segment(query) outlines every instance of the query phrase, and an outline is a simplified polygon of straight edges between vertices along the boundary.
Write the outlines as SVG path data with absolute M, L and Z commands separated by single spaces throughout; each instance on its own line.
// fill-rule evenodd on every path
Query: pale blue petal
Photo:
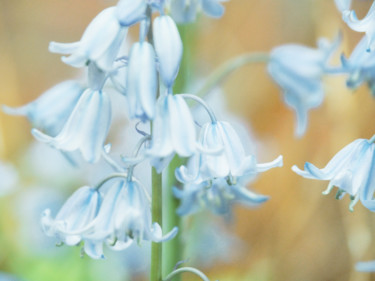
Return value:
M 257 194 L 243 187 L 239 186 L 231 186 L 231 192 L 234 194 L 236 202 L 237 202 L 249 207 L 254 207 L 263 203 L 267 201 L 269 198 L 268 196 Z
M 198 7 L 198 1 L 190 0 L 188 4 L 187 2 L 186 4 L 187 0 L 176 0 L 171 2 L 170 12 L 173 19 L 178 23 L 189 23 L 195 21 Z
M 208 15 L 212 17 L 218 18 L 222 16 L 223 15 L 225 10 L 223 6 L 220 4 L 218 0 L 202 0 L 202 8 L 204 12 Z
M 360 262 L 356 263 L 355 268 L 357 271 L 368 272 L 375 272 L 375 261 L 369 261 L 365 262 Z
M 146 240 L 150 240 L 154 242 L 163 242 L 168 241 L 172 239 L 177 235 L 178 231 L 178 227 L 175 227 L 169 232 L 163 236 L 162 234 L 162 230 L 159 224 L 157 223 L 153 223 L 149 239 Z
M 80 49 L 81 44 L 80 42 L 66 43 L 50 42 L 49 47 L 49 51 L 53 53 L 66 54 L 70 54 L 75 52 Z
M 257 172 L 264 172 L 272 168 L 278 167 L 282 167 L 283 165 L 283 156 L 281 155 L 274 160 L 270 162 L 260 164 L 256 164 Z
M 162 80 L 166 87 L 170 88 L 173 84 L 178 72 L 182 56 L 183 48 L 182 42 L 176 25 L 174 21 L 170 17 L 165 15 L 155 18 L 153 26 L 154 40 L 156 54 L 158 58 L 159 64 L 159 69 Z
M 94 259 L 104 259 L 105 257 L 103 253 L 103 242 L 93 241 L 88 241 L 86 240 L 84 244 L 84 250 L 87 255 Z
M 335 0 L 335 5 L 336 3 L 337 8 L 340 12 L 347 11 L 350 9 L 351 3 L 353 1 L 349 0 Z
M 142 20 L 146 17 L 146 11 L 147 5 L 145 0 L 120 0 L 117 5 L 116 10 L 117 17 L 121 25 L 128 26 L 132 25 Z
M 139 118 L 142 120 L 149 120 L 153 119 L 155 115 L 156 103 L 157 81 L 157 77 L 155 59 L 155 53 L 151 44 L 145 42 L 139 43 L 140 42 L 133 44 L 130 54 L 127 76 L 127 94 L 129 114 L 131 118 Z

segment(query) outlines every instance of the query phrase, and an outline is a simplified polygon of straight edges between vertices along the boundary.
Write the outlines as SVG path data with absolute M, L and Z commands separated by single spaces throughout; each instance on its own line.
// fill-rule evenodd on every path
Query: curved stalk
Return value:
M 198 276 L 204 281 L 210 281 L 206 275 L 202 272 L 195 268 L 191 267 L 184 267 L 175 270 L 168 275 L 163 281 L 169 281 L 174 277 L 179 274 L 186 272 L 189 272 L 194 274 Z

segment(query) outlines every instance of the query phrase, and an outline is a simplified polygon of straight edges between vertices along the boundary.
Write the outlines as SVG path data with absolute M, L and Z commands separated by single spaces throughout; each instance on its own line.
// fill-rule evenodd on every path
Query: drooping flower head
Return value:
M 327 63 L 333 51 L 337 46 L 340 41 L 339 37 L 333 44 L 329 44 L 325 39 L 319 40 L 318 49 L 314 49 L 304 46 L 291 44 L 278 47 L 272 50 L 270 61 L 268 65 L 268 70 L 271 76 L 282 89 L 284 93 L 284 99 L 285 103 L 296 111 L 297 121 L 296 135 L 300 137 L 305 133 L 308 120 L 308 110 L 318 107 L 322 103 L 324 95 L 322 80 L 323 75 L 328 71 Z
M 298 174 L 306 178 L 322 180 L 329 180 L 329 184 L 327 189 L 323 194 L 327 194 L 336 186 L 339 190 L 336 197 L 340 200 L 345 193 L 349 194 L 352 201 L 350 205 L 349 209 L 352 210 L 357 201 L 361 199 L 362 204 L 370 210 L 375 212 L 375 202 L 373 197 L 375 190 L 375 154 L 374 156 L 375 146 L 373 140 L 357 139 L 345 147 L 336 154 L 323 169 L 319 169 L 311 163 L 305 162 L 304 170 L 300 170 L 297 166 L 293 166 L 292 170 Z
M 92 22 L 88 26 L 82 36 L 80 41 L 72 43 L 63 43 L 51 42 L 49 48 L 50 52 L 71 55 L 67 57 L 62 57 L 62 61 L 65 63 L 75 67 L 83 67 L 89 62 L 93 62 L 100 68 L 106 71 L 111 70 L 113 63 L 126 36 L 127 31 L 127 27 L 122 26 L 119 22 L 116 15 L 116 7 L 111 7 L 104 10 L 96 16 Z

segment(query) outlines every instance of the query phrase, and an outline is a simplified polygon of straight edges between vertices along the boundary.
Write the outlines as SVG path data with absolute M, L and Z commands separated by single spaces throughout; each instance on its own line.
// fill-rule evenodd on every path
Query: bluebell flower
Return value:
M 96 190 L 87 186 L 85 186 L 80 188 L 72 194 L 62 207 L 54 219 L 51 216 L 51 211 L 48 209 L 43 212 L 41 221 L 43 229 L 47 236 L 55 237 L 65 244 L 70 246 L 79 244 L 82 239 L 82 235 L 87 229 L 97 215 L 101 202 L 101 194 Z
M 333 51 L 339 43 L 339 39 L 332 44 L 328 44 L 324 39 L 319 40 L 319 49 L 314 49 L 299 45 L 290 44 L 281 46 L 273 49 L 270 55 L 270 61 L 268 65 L 268 70 L 271 76 L 282 89 L 284 93 L 284 99 L 285 103 L 296 111 L 297 119 L 297 127 L 295 133 L 299 138 L 305 133 L 308 120 L 308 111 L 321 105 L 324 96 L 324 92 L 322 80 L 323 75 L 328 71 L 327 63 Z
M 134 241 L 140 243 L 144 240 L 156 242 L 162 242 L 172 239 L 177 233 L 177 228 L 173 228 L 170 232 L 163 236 L 161 228 L 158 223 L 152 223 L 151 216 L 150 203 L 147 199 L 144 189 L 137 180 L 129 179 L 119 181 L 110 188 L 105 196 L 99 212 L 90 229 L 84 236 L 85 244 L 84 248 L 86 253 L 93 258 L 103 258 L 103 243 L 106 243 L 115 250 L 122 250 L 128 247 Z
M 337 7 L 339 11 L 343 13 L 344 12 L 346 12 L 350 10 L 351 4 L 352 1 L 350 0 L 335 0 L 336 7 Z
M 14 115 L 22 115 L 27 117 L 33 126 L 51 135 L 56 135 L 62 128 L 80 97 L 84 90 L 84 89 L 77 81 L 69 80 L 58 84 L 45 92 L 38 98 L 29 104 L 16 108 L 14 108 L 3 106 L 4 112 Z
M 373 139 L 369 140 L 363 139 L 357 139 L 345 147 L 336 154 L 323 169 L 319 169 L 311 163 L 305 163 L 304 170 L 300 170 L 297 166 L 293 165 L 292 170 L 303 177 L 311 179 L 326 180 L 330 180 L 327 190 L 322 194 L 328 194 L 335 186 L 339 189 L 336 198 L 341 199 L 345 193 L 349 194 L 352 201 L 349 208 L 352 211 L 355 204 L 360 200 L 365 207 L 372 211 L 375 211 L 375 203 L 373 196 L 375 189 L 375 157 L 374 153 L 375 145 Z
M 201 10 L 207 15 L 215 18 L 219 18 L 223 15 L 225 10 L 223 5 L 221 3 L 227 0 L 170 0 L 168 4 L 171 12 L 172 17 L 174 18 L 176 22 L 181 23 L 187 23 L 195 21 L 197 13 Z
M 202 128 L 199 138 L 198 145 L 200 152 L 190 159 L 187 167 L 185 166 L 176 169 L 176 176 L 178 180 L 185 183 L 194 182 L 200 182 L 216 178 L 235 177 L 242 177 L 248 179 L 253 178 L 258 172 L 262 172 L 272 168 L 283 166 L 282 156 L 269 163 L 257 164 L 254 155 L 246 155 L 245 150 L 237 133 L 228 122 L 218 121 L 214 123 L 210 122 L 205 124 Z
M 116 11 L 117 17 L 121 25 L 126 26 L 130 26 L 141 21 L 142 20 L 146 18 L 147 1 L 143 0 L 120 0 L 117 5 Z
M 159 65 L 159 73 L 164 84 L 167 88 L 171 88 L 177 75 L 182 57 L 183 49 L 182 41 L 181 39 L 176 25 L 172 18 L 166 15 L 162 15 L 154 19 L 153 26 L 153 30 L 155 51 L 158 59 Z
M 145 41 L 133 44 L 129 57 L 129 61 L 127 75 L 127 89 L 126 93 L 128 104 L 129 114 L 131 118 L 139 118 L 142 120 L 149 120 L 154 118 L 156 105 L 157 79 L 155 57 L 155 53 L 152 45 Z
M 151 156 L 153 164 L 160 172 L 163 168 L 168 163 L 159 159 L 171 159 L 175 152 L 182 157 L 187 157 L 192 156 L 196 148 L 196 135 L 194 121 L 188 106 L 183 98 L 178 95 L 169 94 L 159 98 L 155 117 L 152 129 L 152 136 L 150 149 L 146 153 Z
M 347 81 L 347 86 L 352 89 L 355 89 L 365 82 L 369 85 L 372 95 L 375 96 L 375 52 L 366 52 L 367 46 L 367 40 L 364 36 L 357 45 L 347 60 L 343 55 L 341 58 L 343 67 L 343 71 L 349 74 Z
M 40 141 L 47 143 L 54 147 L 63 151 L 72 151 L 79 150 L 85 160 L 91 163 L 97 162 L 99 160 L 109 128 L 111 120 L 111 106 L 109 96 L 104 92 L 87 89 L 82 95 L 61 131 L 54 137 L 47 135 L 36 129 L 32 130 L 34 137 Z
M 80 41 L 72 43 L 63 43 L 51 42 L 49 48 L 52 53 L 68 54 L 71 55 L 67 57 L 63 56 L 62 61 L 74 67 L 84 67 L 89 61 L 93 62 L 100 68 L 106 71 L 111 70 L 113 63 L 116 58 L 122 43 L 126 37 L 127 27 L 121 26 L 116 15 L 116 7 L 111 7 L 104 10 L 96 16 L 92 22 L 88 26 L 82 36 Z
M 367 14 L 364 18 L 360 20 L 358 19 L 354 10 L 348 10 L 343 12 L 343 19 L 347 24 L 350 28 L 358 32 L 363 32 L 366 34 L 367 42 L 367 51 L 373 51 L 375 47 L 375 2 L 373 2 L 373 3 L 369 10 Z
M 234 204 L 239 203 L 242 205 L 249 207 L 254 207 L 259 205 L 268 200 L 268 196 L 257 194 L 247 189 L 246 188 L 244 182 L 230 183 L 224 178 L 219 178 L 211 181 L 207 181 L 196 184 L 186 184 L 182 190 L 175 187 L 173 190 L 175 196 L 181 200 L 181 204 L 177 210 L 177 213 L 182 216 L 194 213 L 204 208 L 206 208 L 219 215 L 229 215 Z

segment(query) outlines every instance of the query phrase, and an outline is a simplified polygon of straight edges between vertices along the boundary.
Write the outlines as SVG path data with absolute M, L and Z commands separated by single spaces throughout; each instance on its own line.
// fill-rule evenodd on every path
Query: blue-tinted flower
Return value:
M 199 184 L 186 184 L 182 190 L 174 187 L 174 195 L 181 200 L 181 204 L 177 210 L 177 213 L 181 216 L 187 215 L 198 211 L 203 208 L 207 208 L 216 214 L 221 215 L 230 214 L 233 205 L 239 203 L 242 205 L 250 207 L 255 207 L 268 200 L 268 196 L 257 194 L 245 188 L 245 184 L 238 182 L 234 184 L 230 183 L 224 178 L 219 178 L 211 181 L 202 182 Z
M 327 189 L 323 194 L 327 194 L 336 186 L 339 190 L 336 198 L 341 198 L 346 193 L 350 195 L 352 202 L 350 206 L 351 211 L 356 202 L 360 199 L 363 205 L 372 211 L 375 211 L 375 203 L 373 196 L 375 189 L 375 164 L 374 153 L 375 145 L 372 140 L 361 139 L 357 139 L 345 147 L 335 155 L 323 169 L 319 169 L 311 163 L 305 163 L 304 170 L 300 170 L 297 166 L 293 166 L 292 170 L 298 174 L 306 178 L 330 181 Z
M 103 244 L 104 242 L 111 246 L 114 250 L 121 250 L 126 248 L 134 241 L 140 243 L 144 240 L 159 242 L 166 241 L 173 238 L 177 232 L 177 228 L 173 229 L 163 237 L 161 228 L 158 223 L 152 223 L 151 216 L 150 203 L 147 199 L 144 189 L 137 180 L 122 180 L 111 186 L 104 198 L 103 203 L 97 216 L 90 230 L 84 236 L 85 244 L 84 248 L 86 253 L 93 258 L 103 258 Z
M 116 10 L 117 17 L 121 25 L 126 26 L 130 26 L 146 18 L 146 14 L 147 4 L 145 0 L 120 0 L 117 5 Z
M 93 221 L 97 214 L 101 203 L 101 194 L 96 190 L 87 186 L 82 187 L 72 194 L 62 207 L 54 219 L 51 216 L 51 211 L 48 209 L 44 211 L 41 220 L 43 229 L 47 236 L 56 237 L 62 242 L 68 245 L 76 245 L 81 242 L 83 233 L 87 231 L 87 227 Z
M 85 89 L 77 82 L 72 80 L 60 83 L 45 92 L 36 100 L 26 105 L 16 108 L 12 108 L 4 106 L 3 109 L 8 114 L 27 116 L 30 122 L 37 128 L 51 135 L 56 135 L 62 128 L 72 111 L 79 98 Z
M 170 158 L 176 153 L 183 157 L 189 157 L 195 152 L 196 146 L 196 135 L 193 118 L 187 105 L 184 99 L 178 95 L 169 94 L 159 98 L 157 106 L 156 116 L 153 124 L 151 146 L 147 153 L 153 158 L 155 158 L 154 164 L 159 163 L 158 158 Z M 156 167 L 160 171 L 164 167 Z
M 211 17 L 218 18 L 223 15 L 225 10 L 223 5 L 220 3 L 227 0 L 170 0 L 169 3 L 170 8 L 172 17 L 174 18 L 176 22 L 181 23 L 186 23 L 193 22 L 196 18 L 197 13 L 201 10 L 206 14 Z
M 111 7 L 104 10 L 100 13 L 94 19 L 88 26 L 82 36 L 80 41 L 72 43 L 63 43 L 51 42 L 49 48 L 52 53 L 69 54 L 70 56 L 66 57 L 62 57 L 62 61 L 74 67 L 83 67 L 90 61 L 95 63 L 100 68 L 107 71 L 111 69 L 114 61 L 118 53 L 122 43 L 126 36 L 127 28 L 120 25 L 116 15 L 116 7 Z
M 265 171 L 272 168 L 282 166 L 282 156 L 269 163 L 261 164 L 257 164 L 254 155 L 246 155 L 245 150 L 242 144 L 241 140 L 236 132 L 230 124 L 226 122 L 219 121 L 215 123 L 209 122 L 202 127 L 198 143 L 201 152 L 193 157 L 189 162 L 187 167 L 183 166 L 176 170 L 176 177 L 182 182 L 199 182 L 217 178 L 234 177 L 253 178 L 258 172 Z
M 332 52 L 338 44 L 339 40 L 331 45 L 320 39 L 318 49 L 314 49 L 299 45 L 283 45 L 272 50 L 270 61 L 268 65 L 268 70 L 273 79 L 277 82 L 284 92 L 284 99 L 285 103 L 296 111 L 297 117 L 297 122 L 296 135 L 300 137 L 304 134 L 307 126 L 308 117 L 307 114 L 310 109 L 318 107 L 323 102 L 324 93 L 322 81 L 322 76 L 327 72 L 327 62 Z
M 372 93 L 375 97 L 375 52 L 366 52 L 367 46 L 367 40 L 364 36 L 361 41 L 357 45 L 347 60 L 343 55 L 342 57 L 343 71 L 349 74 L 347 81 L 347 86 L 352 89 L 355 89 L 361 85 L 362 83 L 367 82 L 371 90 Z
M 349 0 L 335 0 L 335 3 L 337 7 L 340 12 L 346 12 L 350 10 L 351 2 L 353 1 Z
M 163 15 L 156 18 L 153 23 L 154 45 L 159 64 L 159 72 L 162 80 L 166 87 L 169 88 L 173 85 L 175 79 L 178 73 L 179 68 L 183 50 L 182 42 L 176 25 L 172 18 L 166 15 Z
M 32 130 L 34 137 L 40 141 L 47 143 L 54 147 L 63 151 L 72 151 L 79 150 L 86 161 L 93 163 L 99 160 L 109 128 L 111 120 L 111 106 L 109 96 L 104 92 L 87 89 L 82 95 L 61 131 L 54 137 L 47 135 L 36 129 Z
M 375 47 L 375 1 L 370 8 L 367 14 L 364 18 L 360 20 L 358 19 L 354 10 L 348 10 L 344 12 L 343 13 L 343 20 L 347 23 L 350 28 L 356 31 L 361 32 L 365 32 L 367 40 L 367 51 L 373 51 Z
M 145 41 L 133 44 L 129 57 L 129 61 L 127 75 L 127 89 L 126 93 L 128 104 L 129 114 L 131 118 L 139 118 L 142 120 L 146 120 L 153 119 L 155 114 L 157 85 L 157 77 L 155 61 L 155 53 L 152 45 Z
M 368 272 L 375 272 L 375 260 L 371 261 L 363 262 L 360 262 L 356 263 L 355 268 L 357 271 Z

